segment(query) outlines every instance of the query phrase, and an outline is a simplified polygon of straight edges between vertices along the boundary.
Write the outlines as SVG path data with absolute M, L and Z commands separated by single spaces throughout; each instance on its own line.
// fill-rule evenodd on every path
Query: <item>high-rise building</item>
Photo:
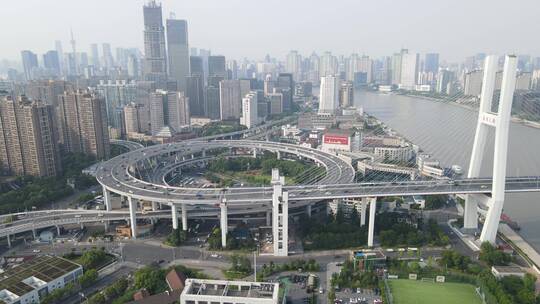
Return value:
M 321 78 L 320 92 L 319 99 L 319 113 L 335 113 L 339 106 L 339 97 L 340 81 L 338 76 L 328 75 Z
M 191 116 L 201 117 L 206 115 L 207 107 L 205 102 L 203 78 L 202 75 L 194 75 L 186 77 L 186 95 L 189 100 L 189 105 Z
M 289 73 L 279 73 L 277 80 L 275 84 L 275 89 L 283 94 L 283 111 L 287 112 L 291 110 L 292 106 L 294 89 L 295 85 L 294 84 L 293 75 Z
M 228 79 L 228 74 L 226 68 L 226 61 L 224 56 L 209 56 L 208 59 L 208 77 L 215 76 L 223 77 L 224 79 Z
M 25 87 L 26 96 L 33 100 L 38 100 L 53 106 L 53 108 L 56 108 L 59 99 L 59 95 L 63 94 L 66 91 L 70 91 L 74 89 L 72 84 L 62 80 L 34 80 L 36 81 L 31 81 L 26 84 Z
M 35 71 L 38 67 L 38 62 L 37 55 L 31 51 L 27 50 L 22 50 L 21 53 L 23 68 L 26 82 L 31 80 L 34 79 L 34 75 Z
M 49 51 L 43 55 L 43 65 L 46 70 L 52 75 L 56 76 L 60 76 L 60 64 L 58 55 L 57 51 L 53 50 Z
M 418 76 L 418 72 L 419 54 L 415 53 L 406 53 L 401 55 L 401 75 L 400 88 L 406 90 L 414 90 L 417 83 Z
M 196 56 L 190 56 L 190 73 L 192 76 L 195 75 L 204 76 L 203 60 L 202 57 Z
M 166 51 L 165 36 L 162 18 L 162 6 L 153 0 L 143 7 L 144 23 L 144 47 L 145 53 L 143 69 L 144 71 L 144 79 L 148 81 L 154 81 L 157 87 L 162 89 L 166 88 L 167 82 L 167 60 Z
M 439 54 L 437 53 L 427 53 L 426 55 L 425 53 L 424 67 L 424 71 L 429 73 L 430 72 L 434 74 L 438 72 L 439 66 Z
M 481 70 L 474 70 L 476 71 L 472 71 L 465 74 L 464 83 L 464 95 L 469 96 L 479 96 L 481 92 L 483 76 L 483 71 Z
M 168 108 L 167 91 L 158 90 L 150 94 L 150 112 L 151 130 L 151 134 L 154 135 L 158 134 L 168 123 L 168 117 L 164 114 L 168 112 Z
M 91 53 L 91 62 L 93 66 L 97 69 L 101 68 L 100 67 L 100 61 L 98 44 L 94 43 L 90 45 Z
M 345 108 L 353 105 L 354 103 L 354 90 L 353 83 L 349 81 L 344 81 L 341 85 L 339 93 L 339 98 L 341 107 Z
M 258 106 L 257 92 L 252 91 L 246 95 L 242 100 L 242 116 L 240 119 L 240 124 L 245 126 L 249 129 L 257 125 L 258 121 L 258 113 L 257 104 Z
M 125 126 L 126 134 L 135 133 L 145 133 L 149 131 L 150 124 L 148 114 L 148 110 L 143 104 L 130 103 L 124 107 L 124 114 Z
M 222 120 L 239 119 L 241 115 L 242 103 L 242 97 L 246 95 L 251 89 L 249 80 L 222 80 L 220 83 L 220 119 Z
M 441 69 L 438 71 L 437 78 L 437 84 L 436 91 L 441 94 L 449 94 L 449 87 L 451 84 L 453 80 L 453 73 L 450 71 L 445 69 Z
M 408 50 L 407 49 L 403 49 L 399 52 L 401 53 L 396 53 L 392 56 L 391 63 L 392 76 L 391 77 L 391 83 L 394 85 L 399 85 L 401 82 L 402 59 L 402 58 L 404 54 L 408 54 Z
M 64 73 L 65 69 L 65 60 L 62 45 L 61 41 L 57 40 L 56 42 L 55 40 L 55 50 L 56 50 L 58 54 L 61 71 L 62 74 L 66 74 Z
M 215 120 L 219 120 L 221 115 L 220 96 L 219 84 L 218 82 L 218 86 L 210 85 L 206 88 L 206 106 L 207 104 L 206 116 L 211 119 Z
M 107 113 L 105 100 L 92 93 L 84 91 L 77 91 L 73 92 L 67 92 L 60 96 L 57 110 L 57 114 L 59 118 L 59 122 L 62 126 L 62 142 L 65 150 L 71 152 L 80 152 L 94 156 L 98 159 L 107 159 L 110 155 L 110 146 L 107 122 Z
M 168 113 L 167 113 L 169 125 L 172 129 L 178 132 L 184 127 L 190 125 L 190 120 L 189 99 L 185 96 L 183 92 L 168 92 L 167 96 L 168 108 Z
M 11 97 L 3 97 L 0 101 L 0 168 L 4 171 L 9 173 L 18 175 L 47 176 L 57 176 L 61 171 L 61 165 L 55 129 L 54 110 L 52 106 L 39 101 L 31 101 L 25 97 L 20 97 L 14 101 Z
M 319 77 L 323 77 L 329 75 L 333 75 L 337 74 L 338 70 L 338 62 L 336 58 L 329 52 L 325 52 L 323 56 L 320 58 L 319 73 Z
M 184 92 L 186 91 L 186 79 L 190 74 L 189 70 L 190 66 L 190 61 L 188 41 L 188 28 L 186 20 L 168 19 L 166 20 L 167 34 L 167 44 L 169 63 L 169 74 L 170 80 L 173 80 L 177 82 L 177 90 Z
M 295 50 L 291 50 L 287 56 L 286 61 L 286 70 L 287 72 L 292 74 L 294 78 L 294 80 L 299 81 L 304 80 L 300 78 L 302 73 L 301 68 L 302 56 Z
M 106 68 L 109 69 L 113 68 L 114 66 L 114 59 L 112 54 L 111 45 L 108 43 L 103 43 L 102 46 L 103 58 L 103 62 Z
M 269 109 L 270 109 L 269 113 L 270 115 L 281 114 L 283 111 L 283 95 L 280 93 L 271 93 L 266 95 L 269 101 Z
M 108 81 L 101 81 L 97 86 L 97 91 L 100 97 L 104 99 L 106 106 L 108 117 L 108 124 L 112 127 L 118 130 L 122 129 L 123 118 L 120 116 L 124 114 L 122 110 L 125 105 L 136 101 L 137 96 L 137 85 L 133 82 L 128 82 L 124 80 L 118 80 L 114 81 L 110 80 Z

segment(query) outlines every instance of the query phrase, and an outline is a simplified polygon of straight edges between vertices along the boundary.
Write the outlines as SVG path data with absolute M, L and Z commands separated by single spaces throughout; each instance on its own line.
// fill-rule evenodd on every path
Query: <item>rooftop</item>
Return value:
M 279 287 L 278 283 L 253 282 L 237 281 L 210 280 L 187 279 L 183 294 L 188 295 L 216 296 L 221 297 L 230 297 L 251 298 L 268 299 L 277 298 L 277 295 Z
M 4 291 L 9 291 L 6 295 L 11 293 L 16 295 L 21 296 L 33 290 L 38 287 L 46 284 L 82 266 L 59 257 L 47 256 L 40 256 L 26 261 L 22 264 L 7 270 L 0 275 L 0 295 Z

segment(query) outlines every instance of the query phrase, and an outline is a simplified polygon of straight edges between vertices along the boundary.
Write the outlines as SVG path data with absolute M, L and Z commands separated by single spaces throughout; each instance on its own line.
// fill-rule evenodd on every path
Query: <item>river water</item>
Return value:
M 427 100 L 415 97 L 374 93 L 363 91 L 355 91 L 355 106 L 362 106 L 365 112 L 376 117 L 397 132 L 419 146 L 426 152 L 431 154 L 440 161 L 443 166 L 447 167 L 456 164 L 461 166 L 465 175 L 469 164 L 478 112 L 458 105 Z M 515 123 L 511 123 L 509 138 L 509 147 L 507 169 L 507 176 L 513 176 L 540 175 L 540 129 L 529 127 Z M 538 251 L 540 251 L 540 193 L 521 193 L 519 194 L 507 194 L 505 198 L 504 212 L 514 220 L 518 222 L 522 229 L 519 233 Z M 482 167 L 482 176 L 492 176 L 493 148 L 493 134 L 490 134 L 484 161 Z

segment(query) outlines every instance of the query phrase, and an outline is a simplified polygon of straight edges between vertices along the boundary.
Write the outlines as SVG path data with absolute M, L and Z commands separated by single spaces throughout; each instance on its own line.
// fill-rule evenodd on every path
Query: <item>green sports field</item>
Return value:
M 468 284 L 454 283 L 440 283 L 416 281 L 414 280 L 398 279 L 400 280 L 388 280 L 393 297 L 394 304 L 461 304 L 465 303 L 470 304 L 481 304 L 481 300 L 474 290 L 474 286 Z

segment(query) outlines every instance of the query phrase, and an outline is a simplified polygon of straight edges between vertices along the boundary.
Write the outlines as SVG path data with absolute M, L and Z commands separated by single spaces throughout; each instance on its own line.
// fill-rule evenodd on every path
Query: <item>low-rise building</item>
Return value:
M 227 303 L 244 304 L 278 304 L 279 283 L 255 282 L 215 280 L 186 279 L 185 286 L 179 299 L 181 304 L 198 304 L 202 303 L 223 304 Z
M 408 146 L 392 147 L 383 147 L 374 147 L 374 153 L 377 159 L 381 161 L 387 162 L 409 162 L 413 158 L 414 154 L 412 147 Z
M 62 288 L 67 284 L 75 281 L 83 272 L 82 266 L 63 258 L 52 256 L 42 256 L 34 258 L 5 271 L 0 279 L 0 303 L 11 304 L 20 304 L 39 303 L 43 298 L 54 290 Z
M 514 266 L 492 266 L 491 272 L 496 278 L 501 279 L 508 276 L 516 276 L 522 278 L 525 276 L 526 272 L 521 269 L 520 267 Z

